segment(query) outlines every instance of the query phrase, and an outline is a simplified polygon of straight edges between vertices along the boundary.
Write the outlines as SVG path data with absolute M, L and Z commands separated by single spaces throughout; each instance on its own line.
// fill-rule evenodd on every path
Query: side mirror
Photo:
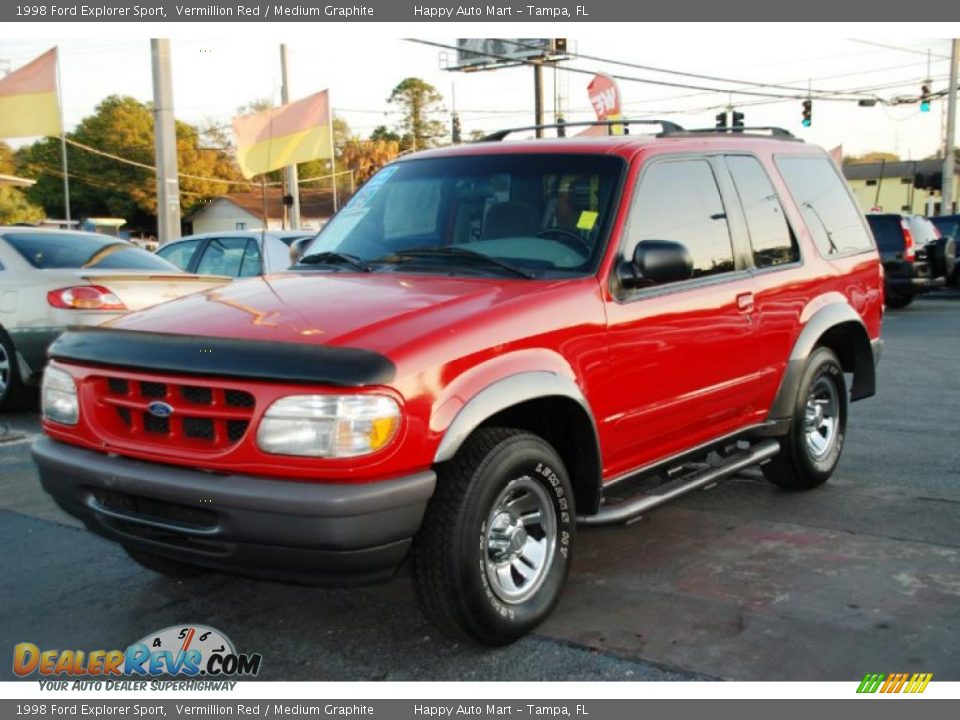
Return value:
M 623 288 L 630 289 L 645 287 L 655 284 L 681 281 L 691 278 L 693 273 L 693 263 L 688 249 L 684 244 L 666 240 L 643 240 L 636 245 L 632 261 L 622 261 L 618 269 L 618 277 Z

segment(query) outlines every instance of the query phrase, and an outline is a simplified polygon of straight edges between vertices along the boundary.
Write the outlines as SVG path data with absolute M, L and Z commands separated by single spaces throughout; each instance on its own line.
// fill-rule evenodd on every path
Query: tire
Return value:
M 933 273 L 933 277 L 941 277 L 950 278 L 953 274 L 956 267 L 956 244 L 953 238 L 947 237 L 941 237 L 928 245 Z
M 125 545 L 124 549 L 130 558 L 143 567 L 157 573 L 170 577 L 184 579 L 198 577 L 208 572 L 205 568 L 173 560 Z
M 912 303 L 915 297 L 914 295 L 902 295 L 898 293 L 890 292 L 885 294 L 885 305 L 890 308 L 895 309 L 905 308 Z
M 416 595 L 423 612 L 436 627 L 451 638 L 496 646 L 512 643 L 539 625 L 552 611 L 559 600 L 568 573 L 576 530 L 572 486 L 564 464 L 555 450 L 540 437 L 517 429 L 485 428 L 474 432 L 453 459 L 438 469 L 437 489 L 429 504 L 419 534 L 414 540 L 411 567 Z M 525 522 L 520 514 L 531 516 Z
M 767 479 L 782 488 L 793 490 L 808 490 L 823 484 L 831 475 L 840 459 L 844 443 L 848 404 L 846 385 L 842 368 L 835 354 L 829 348 L 819 347 L 810 356 L 802 377 L 788 435 L 780 439 L 781 451 L 761 468 Z
M 26 405 L 28 397 L 28 391 L 21 381 L 16 359 L 16 354 L 12 343 L 6 333 L 0 328 L 0 411 L 20 409 Z

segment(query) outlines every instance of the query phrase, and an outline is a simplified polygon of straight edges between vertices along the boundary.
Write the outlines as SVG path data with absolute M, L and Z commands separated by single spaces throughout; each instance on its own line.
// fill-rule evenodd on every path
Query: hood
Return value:
M 388 354 L 400 345 L 427 333 L 435 333 L 485 315 L 495 306 L 508 304 L 554 285 L 550 282 L 491 278 L 459 278 L 387 273 L 307 273 L 278 274 L 245 280 L 177 300 L 115 320 L 109 324 L 116 329 L 269 341 L 330 345 L 362 348 Z

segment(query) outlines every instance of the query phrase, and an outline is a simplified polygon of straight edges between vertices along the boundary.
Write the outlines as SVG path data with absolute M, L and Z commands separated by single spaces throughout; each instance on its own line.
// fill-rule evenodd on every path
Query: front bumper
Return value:
M 89 529 L 112 540 L 165 557 L 226 572 L 319 585 L 341 585 L 376 581 L 390 576 L 406 556 L 436 482 L 435 472 L 426 471 L 402 478 L 363 484 L 326 484 L 277 480 L 245 475 L 225 475 L 142 462 L 81 449 L 43 437 L 34 442 L 32 452 L 43 486 L 64 510 L 82 520 Z

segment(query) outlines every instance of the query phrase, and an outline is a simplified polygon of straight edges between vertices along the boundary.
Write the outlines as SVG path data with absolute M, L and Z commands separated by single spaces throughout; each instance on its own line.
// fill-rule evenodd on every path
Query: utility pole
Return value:
M 178 172 L 169 39 L 151 39 L 154 100 L 154 121 L 157 199 L 158 237 L 160 245 L 180 238 L 180 212 Z
M 534 72 L 534 89 L 535 111 L 535 125 L 538 126 L 535 132 L 537 138 L 543 138 L 543 130 L 539 126 L 544 125 L 543 104 L 543 78 L 542 74 L 543 70 L 542 63 L 538 62 L 534 62 L 533 66 Z
M 290 208 L 290 228 L 296 230 L 301 229 L 300 204 L 297 167 L 294 163 L 285 169 L 286 181 L 286 192 L 292 196 L 292 204 Z M 287 54 L 286 44 L 280 44 L 282 81 L 281 98 L 283 104 L 290 102 Z M 333 131 L 332 124 L 329 129 L 332 135 Z
M 953 213 L 955 153 L 955 144 L 957 113 L 958 64 L 960 64 L 960 39 L 953 39 L 952 44 L 948 98 L 947 119 L 945 147 L 945 155 L 943 165 L 943 173 L 940 214 L 944 215 Z

